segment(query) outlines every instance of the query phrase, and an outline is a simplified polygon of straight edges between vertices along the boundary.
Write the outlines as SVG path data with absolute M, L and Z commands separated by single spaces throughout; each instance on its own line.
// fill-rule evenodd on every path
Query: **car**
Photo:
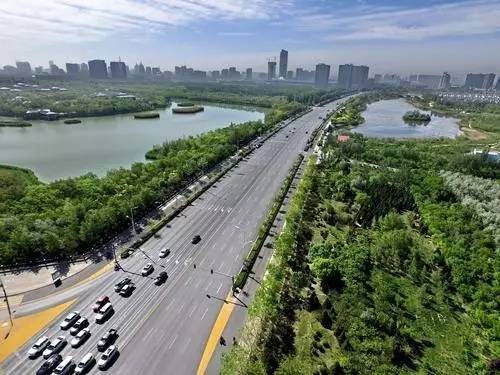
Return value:
M 71 342 L 71 346 L 74 348 L 76 348 L 84 343 L 90 336 L 90 332 L 89 328 L 83 328 L 83 329 L 79 331 L 77 335 L 73 338 Z
M 115 292 L 119 292 L 123 286 L 133 281 L 128 277 L 120 281 L 117 284 L 116 283 L 114 288 Z
M 170 253 L 171 252 L 170 249 L 166 248 L 166 249 L 161 250 L 159 254 L 159 258 L 163 258 L 167 257 Z
M 65 318 L 62 323 L 61 321 L 60 327 L 62 330 L 66 330 L 70 328 L 79 318 L 80 320 L 80 313 L 77 311 L 73 311 L 65 317 Z
M 109 301 L 107 304 L 102 307 L 96 315 L 95 320 L 95 322 L 100 324 L 107 320 L 110 317 L 114 310 L 112 305 Z
M 105 305 L 106 303 L 110 302 L 110 300 L 108 296 L 101 296 L 95 303 L 93 306 L 93 311 L 97 313 L 101 307 Z
M 29 350 L 28 353 L 28 358 L 33 359 L 37 357 L 49 346 L 50 342 L 49 338 L 46 336 L 42 336 L 37 340 Z
M 168 278 L 168 275 L 166 271 L 161 271 L 155 279 L 154 284 L 156 285 L 160 285 L 164 283 Z
M 131 283 L 128 284 L 127 284 L 120 290 L 119 294 L 124 297 L 126 297 L 130 296 L 135 288 L 135 284 Z
M 53 354 L 58 353 L 66 346 L 67 342 L 66 337 L 64 336 L 59 336 L 54 340 L 50 343 L 50 344 L 43 352 L 43 358 L 46 359 L 53 355 Z
M 142 277 L 143 276 L 147 276 L 153 272 L 154 271 L 154 267 L 153 267 L 152 263 L 147 263 L 143 268 L 141 272 Z
M 87 353 L 78 364 L 75 369 L 75 374 L 83 374 L 88 373 L 95 363 L 96 362 L 94 357 L 92 353 Z
M 118 349 L 115 345 L 111 345 L 111 346 L 107 348 L 105 352 L 101 355 L 101 357 L 98 362 L 98 368 L 102 370 L 107 368 L 111 365 L 113 360 L 115 360 L 118 354 Z
M 87 318 L 83 317 L 79 318 L 70 330 L 70 334 L 74 336 L 75 335 L 81 330 L 89 325 L 89 322 Z
M 54 354 L 43 363 L 41 367 L 37 370 L 36 375 L 50 375 L 55 368 L 62 362 L 62 356 L 59 354 Z
M 56 368 L 52 373 L 52 375 L 67 375 L 72 374 L 76 366 L 76 365 L 73 360 L 72 356 L 67 356 Z
M 109 346 L 115 342 L 117 337 L 118 337 L 118 334 L 116 329 L 110 329 L 109 331 L 104 334 L 97 344 L 97 347 L 99 351 L 103 351 Z
M 201 236 L 199 235 L 195 235 L 192 240 L 192 244 L 196 244 L 200 242 L 201 240 Z

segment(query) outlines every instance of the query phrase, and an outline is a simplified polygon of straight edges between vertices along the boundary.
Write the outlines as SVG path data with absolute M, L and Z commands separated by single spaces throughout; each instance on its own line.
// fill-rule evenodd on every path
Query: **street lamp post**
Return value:
M 130 211 L 132 227 L 134 235 L 136 235 L 137 234 L 135 225 L 133 213 L 133 209 L 137 207 L 130 207 Z
M 12 311 L 11 313 L 10 303 L 9 303 L 7 294 L 5 288 L 4 284 L 1 278 L 0 279 L 0 285 L 3 291 L 4 297 L 6 303 L 9 316 L 10 325 L 9 330 L 6 335 L 5 337 L 6 337 L 10 334 L 10 330 L 11 330 L 13 326 Z

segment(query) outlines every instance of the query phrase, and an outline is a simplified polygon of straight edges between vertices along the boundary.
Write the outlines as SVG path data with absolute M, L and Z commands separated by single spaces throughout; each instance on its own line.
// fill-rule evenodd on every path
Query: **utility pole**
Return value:
M 4 294 L 4 298 L 6 302 L 8 312 L 9 316 L 10 325 L 9 330 L 6 335 L 5 337 L 7 337 L 10 333 L 11 328 L 12 330 L 13 324 L 12 314 L 6 291 L 4 285 L 4 284 L 0 277 L 0 284 Z
M 131 220 L 133 232 L 135 236 L 137 234 L 135 226 L 134 218 L 133 213 L 133 207 L 130 207 Z

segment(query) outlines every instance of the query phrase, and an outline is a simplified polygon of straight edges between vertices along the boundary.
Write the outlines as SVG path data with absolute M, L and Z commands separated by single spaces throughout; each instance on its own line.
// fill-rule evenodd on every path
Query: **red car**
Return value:
M 107 296 L 101 296 L 96 302 L 93 307 L 93 311 L 97 313 L 101 307 L 105 305 L 105 304 L 109 302 L 109 297 Z

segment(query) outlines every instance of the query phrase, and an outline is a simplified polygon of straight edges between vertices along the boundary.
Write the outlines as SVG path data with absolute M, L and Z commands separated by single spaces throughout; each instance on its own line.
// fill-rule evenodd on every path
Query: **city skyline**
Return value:
M 143 61 L 150 65 L 170 70 L 176 65 L 189 65 L 196 69 L 209 70 L 220 69 L 224 66 L 253 67 L 254 71 L 267 72 L 267 59 L 274 56 L 278 62 L 281 47 L 292 52 L 287 65 L 292 70 L 299 66 L 311 70 L 320 61 L 331 65 L 334 75 L 339 64 L 347 63 L 368 65 L 376 72 L 392 72 L 404 75 L 420 72 L 424 74 L 437 74 L 444 71 L 463 77 L 469 72 L 500 72 L 500 51 L 490 46 L 500 43 L 500 1 L 404 1 L 338 2 L 287 1 L 284 7 L 282 1 L 255 1 L 250 4 L 243 1 L 219 1 L 197 0 L 187 4 L 160 0 L 142 2 L 131 0 L 122 0 L 113 6 L 80 0 L 56 0 L 42 4 L 33 0 L 5 0 L 0 5 L 0 40 L 5 41 L 0 65 L 13 64 L 16 60 L 32 62 L 32 66 L 45 65 L 47 60 L 53 60 L 61 67 L 69 60 L 87 61 L 93 58 L 116 61 L 120 55 L 124 61 Z

